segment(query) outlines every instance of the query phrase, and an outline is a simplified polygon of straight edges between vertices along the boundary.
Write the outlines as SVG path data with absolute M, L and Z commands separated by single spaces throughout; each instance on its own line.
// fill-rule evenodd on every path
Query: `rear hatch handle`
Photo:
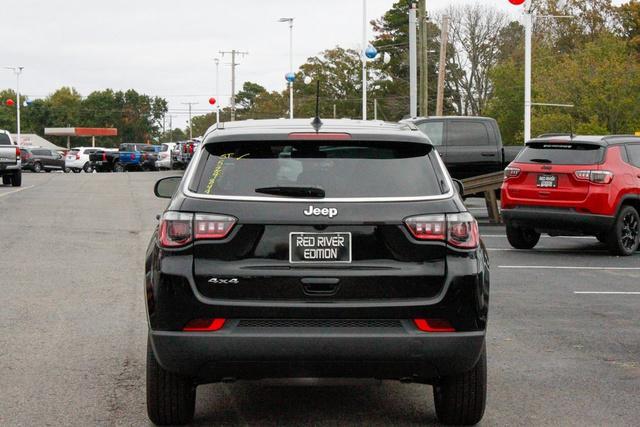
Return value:
M 301 278 L 300 280 L 302 284 L 304 293 L 310 296 L 333 296 L 338 292 L 340 283 L 340 278 L 325 278 L 313 277 L 311 278 Z

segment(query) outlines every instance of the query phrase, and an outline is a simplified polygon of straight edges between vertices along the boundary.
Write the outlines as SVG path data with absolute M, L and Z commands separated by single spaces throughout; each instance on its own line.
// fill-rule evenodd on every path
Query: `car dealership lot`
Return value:
M 7 425 L 147 425 L 144 386 L 146 324 L 142 283 L 144 251 L 157 219 L 167 201 L 153 197 L 153 182 L 168 173 L 80 174 L 24 174 L 22 188 L 0 186 L 0 268 L 3 297 L 0 312 L 0 390 L 0 424 Z M 482 236 L 491 256 L 492 282 L 488 343 L 489 397 L 483 425 L 636 425 L 640 401 L 640 253 L 628 258 L 612 257 L 595 238 L 543 238 L 534 251 L 513 250 L 506 240 L 503 226 L 481 225 Z M 388 382 L 363 384 L 298 381 L 273 383 L 244 383 L 209 385 L 199 388 L 195 423 L 202 425 L 334 425 L 338 424 L 411 425 L 436 422 L 429 387 Z M 485 212 L 481 200 L 471 199 L 469 204 L 482 223 Z

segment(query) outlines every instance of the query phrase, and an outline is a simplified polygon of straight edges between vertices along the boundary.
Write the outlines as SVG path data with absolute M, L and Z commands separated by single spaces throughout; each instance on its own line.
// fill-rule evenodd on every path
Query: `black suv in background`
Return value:
M 502 172 L 509 163 L 514 160 L 523 146 L 503 146 L 500 129 L 495 119 L 484 117 L 462 117 L 456 116 L 438 117 L 434 116 L 427 118 L 417 118 L 405 120 L 413 123 L 430 138 L 432 144 L 436 147 L 452 177 L 459 179 L 463 179 L 496 172 Z
M 438 420 L 450 424 L 476 424 L 483 416 L 486 398 L 486 363 L 485 340 L 489 293 L 488 256 L 480 240 L 477 223 L 462 204 L 457 183 L 453 181 L 427 138 L 412 124 L 388 124 L 331 119 L 322 124 L 305 120 L 236 122 L 209 132 L 183 177 L 162 178 L 155 186 L 156 196 L 172 198 L 148 246 L 145 265 L 145 286 L 149 331 L 147 362 L 147 403 L 149 418 L 156 424 L 186 424 L 193 418 L 196 385 L 214 382 L 290 377 L 342 377 L 391 379 L 432 385 Z
M 37 173 L 43 171 L 49 172 L 57 170 L 61 170 L 68 174 L 69 169 L 65 167 L 65 160 L 62 154 L 50 149 L 30 147 L 32 148 L 21 148 L 22 169 L 30 170 Z

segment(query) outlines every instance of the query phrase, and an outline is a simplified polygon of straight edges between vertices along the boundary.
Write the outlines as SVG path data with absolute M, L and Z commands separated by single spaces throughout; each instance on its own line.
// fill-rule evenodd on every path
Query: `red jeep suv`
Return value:
M 512 246 L 519 249 L 532 249 L 538 242 L 542 232 L 552 236 L 567 235 L 592 235 L 608 245 L 611 252 L 617 255 L 631 255 L 639 248 L 640 208 L 640 136 L 548 136 L 531 140 L 517 157 L 505 170 L 505 178 L 501 192 L 502 215 L 506 223 L 507 238 Z

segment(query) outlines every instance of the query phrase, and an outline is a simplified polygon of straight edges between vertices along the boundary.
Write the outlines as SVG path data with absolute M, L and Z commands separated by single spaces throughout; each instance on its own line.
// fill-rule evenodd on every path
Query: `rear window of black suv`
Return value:
M 351 141 L 315 141 L 263 141 L 210 143 L 205 145 L 193 179 L 190 184 L 190 190 L 200 194 L 215 196 L 283 197 L 255 190 L 269 188 L 304 188 L 319 189 L 325 198 L 416 198 L 441 195 L 449 191 L 447 181 L 431 145 L 418 143 Z

